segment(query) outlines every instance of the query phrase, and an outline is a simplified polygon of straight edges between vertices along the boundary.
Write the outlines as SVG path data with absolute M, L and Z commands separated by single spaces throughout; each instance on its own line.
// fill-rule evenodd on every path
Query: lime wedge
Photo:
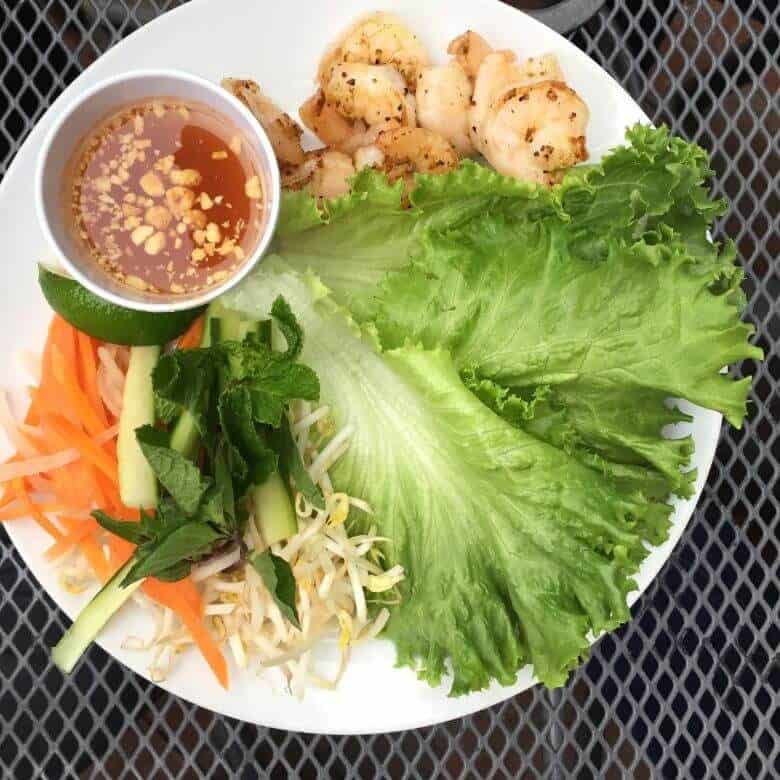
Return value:
M 111 303 L 97 296 L 75 281 L 39 265 L 39 284 L 45 298 L 53 309 L 73 326 L 93 337 L 110 343 L 134 346 L 163 345 L 181 335 L 196 317 L 204 311 L 205 307 L 175 312 L 155 313 L 132 310 Z

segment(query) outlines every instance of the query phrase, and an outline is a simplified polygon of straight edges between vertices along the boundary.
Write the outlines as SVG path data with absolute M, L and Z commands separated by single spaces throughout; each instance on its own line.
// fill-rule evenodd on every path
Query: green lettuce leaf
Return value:
M 588 647 L 586 633 L 613 627 L 627 619 L 626 593 L 633 588 L 631 576 L 644 556 L 642 529 L 663 525 L 669 509 L 501 419 L 464 386 L 447 351 L 408 346 L 382 354 L 371 329 L 361 331 L 330 299 L 317 279 L 263 272 L 226 297 L 225 304 L 246 312 L 266 312 L 279 292 L 290 302 L 308 335 L 301 359 L 320 375 L 323 400 L 330 404 L 338 427 L 352 431 L 350 448 L 332 472 L 335 488 L 366 498 L 376 511 L 369 522 L 392 541 L 385 551 L 387 565 L 403 564 L 408 577 L 401 585 L 402 603 L 393 611 L 388 631 L 397 644 L 400 662 L 416 665 L 423 679 L 438 684 L 451 662 L 454 694 L 485 687 L 493 677 L 509 685 L 522 665 L 531 661 L 540 680 L 558 686 Z
M 354 299 L 357 304 L 381 281 L 387 271 L 404 265 L 414 239 L 414 234 L 418 221 L 414 214 L 403 207 L 401 182 L 391 187 L 382 176 L 367 169 L 356 176 L 352 193 L 326 204 L 315 221 L 305 204 L 316 208 L 311 197 L 302 193 L 291 195 L 283 203 L 282 216 L 288 208 L 294 215 L 309 214 L 308 218 L 291 217 L 276 233 L 273 250 L 301 271 L 310 269 L 318 274 L 326 285 L 338 290 L 340 300 Z
M 587 649 L 589 633 L 612 628 L 627 618 L 626 597 L 647 547 L 667 536 L 670 493 L 691 494 L 691 439 L 664 437 L 666 427 L 689 419 L 669 398 L 682 398 L 723 413 L 736 426 L 743 419 L 750 380 L 733 381 L 721 369 L 729 363 L 762 356 L 748 341 L 753 329 L 739 320 L 743 298 L 732 246 L 711 244 L 707 233 L 724 204 L 710 200 L 706 187 L 710 173 L 705 153 L 659 129 L 636 127 L 627 132 L 628 142 L 595 165 L 572 170 L 558 187 L 547 189 L 506 178 L 470 161 L 448 175 L 418 177 L 406 209 L 399 190 L 369 171 L 358 176 L 353 194 L 319 206 L 301 195 L 285 202 L 291 210 L 262 269 L 226 298 L 226 304 L 255 316 L 268 316 L 277 295 L 285 295 L 307 335 L 300 359 L 319 374 L 321 399 L 331 406 L 338 428 L 351 432 L 350 447 L 331 473 L 335 488 L 367 499 L 377 512 L 369 521 L 391 540 L 383 551 L 387 565 L 403 564 L 407 575 L 387 629 L 403 662 L 434 684 L 450 669 L 453 694 L 485 687 L 492 678 L 510 684 L 520 666 L 530 661 L 542 682 L 558 686 Z M 369 518 L 357 515 L 353 530 L 368 529 Z
M 734 265 L 733 246 L 720 248 L 706 240 L 713 217 L 723 211 L 723 203 L 710 200 L 705 186 L 710 172 L 704 151 L 670 136 L 667 130 L 637 126 L 627 132 L 629 144 L 607 155 L 599 165 L 575 169 L 552 191 L 506 178 L 471 162 L 445 176 L 419 177 L 412 196 L 411 222 L 398 241 L 392 229 L 375 238 L 376 264 L 345 283 L 331 271 L 329 225 L 323 223 L 307 257 L 282 251 L 282 261 L 294 269 L 315 268 L 357 319 L 375 323 L 384 348 L 400 347 L 408 340 L 449 348 L 460 371 L 472 378 L 472 387 L 488 381 L 513 400 L 499 411 L 509 419 L 591 462 L 651 466 L 666 478 L 665 491 L 688 495 L 693 475 L 680 472 L 690 456 L 691 443 L 660 438 L 661 428 L 686 419 L 680 411 L 667 407 L 667 397 L 681 397 L 724 414 L 733 425 L 741 424 L 751 379 L 734 382 L 720 371 L 725 364 L 761 356 L 760 350 L 747 344 L 753 328 L 739 322 L 741 273 Z M 532 427 L 515 408 L 543 390 L 549 402 L 537 410 Z M 372 240 L 370 232 L 359 231 L 359 202 L 349 201 L 349 223 L 363 242 Z M 370 247 L 360 246 L 363 260 L 371 261 Z M 364 222 L 370 227 L 373 215 L 367 209 Z

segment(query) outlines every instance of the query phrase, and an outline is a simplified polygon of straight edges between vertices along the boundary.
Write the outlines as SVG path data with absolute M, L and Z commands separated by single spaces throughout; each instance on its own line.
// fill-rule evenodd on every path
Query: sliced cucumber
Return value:
M 141 584 L 144 580 L 138 580 L 125 587 L 120 586 L 136 559 L 132 559 L 107 582 L 78 616 L 76 620 L 53 649 L 52 658 L 55 664 L 65 673 L 70 673 L 78 660 L 115 612 L 120 608 Z
M 172 430 L 170 444 L 171 448 L 190 459 L 195 459 L 200 445 L 200 436 L 193 416 L 186 408 L 180 416 Z M 214 341 L 212 337 L 217 322 L 212 316 L 213 303 L 206 313 L 206 320 L 200 345 L 202 347 L 208 347 Z
M 171 434 L 170 447 L 187 458 L 194 460 L 197 456 L 200 444 L 200 435 L 196 425 L 194 416 L 188 410 L 184 410 L 178 420 Z
M 152 380 L 152 372 L 160 355 L 160 348 L 155 346 L 131 347 L 129 365 L 125 382 L 117 445 L 120 496 L 126 506 L 136 508 L 149 508 L 157 505 L 157 480 L 136 439 L 135 430 L 144 425 L 153 425 L 155 420 L 155 410 Z
M 297 517 L 289 493 L 279 473 L 275 472 L 261 485 L 252 488 L 251 495 L 257 527 L 265 542 L 268 546 L 295 535 L 298 530 Z

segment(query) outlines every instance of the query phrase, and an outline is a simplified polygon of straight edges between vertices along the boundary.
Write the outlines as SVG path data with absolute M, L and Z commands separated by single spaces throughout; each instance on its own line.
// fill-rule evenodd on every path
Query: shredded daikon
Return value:
M 37 455 L 35 450 L 31 448 L 32 456 L 24 460 L 7 462 L 0 464 L 0 483 L 23 477 L 30 477 L 37 474 L 49 472 L 68 465 L 80 459 L 81 455 L 77 449 L 69 448 L 49 455 Z M 10 411 L 7 406 L 3 410 L 0 400 L 0 421 L 6 429 L 10 439 L 14 441 L 14 431 L 18 432 L 18 426 L 10 415 Z M 101 445 L 116 437 L 118 432 L 118 425 L 114 425 L 102 432 L 94 438 L 95 443 Z M 4 394 L 0 393 L 0 399 L 4 400 Z M 25 454 L 19 447 L 20 454 Z M 8 412 L 8 417 L 4 416 Z

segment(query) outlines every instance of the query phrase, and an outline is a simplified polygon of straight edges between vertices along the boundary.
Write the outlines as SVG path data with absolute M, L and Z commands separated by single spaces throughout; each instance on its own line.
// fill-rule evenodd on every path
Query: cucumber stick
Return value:
M 153 425 L 155 420 L 155 410 L 152 377 L 152 373 L 160 354 L 160 348 L 155 346 L 131 347 L 129 365 L 125 382 L 117 445 L 120 496 L 126 506 L 134 508 L 151 508 L 157 505 L 157 480 L 136 439 L 135 430 L 144 425 Z
M 297 519 L 288 490 L 278 472 L 273 472 L 262 485 L 254 486 L 251 490 L 251 498 L 253 505 L 256 525 L 265 543 L 269 546 L 297 534 L 298 528 Z
M 193 461 L 198 453 L 200 438 L 193 415 L 186 408 L 180 416 L 172 430 L 170 444 L 171 448 Z M 211 344 L 211 334 L 213 321 L 210 307 L 206 316 L 206 321 L 200 346 L 207 347 Z
M 107 622 L 141 584 L 143 580 L 139 580 L 126 587 L 121 587 L 122 582 L 136 561 L 132 559 L 109 580 L 81 612 L 71 627 L 53 649 L 52 658 L 55 664 L 65 673 L 70 673 L 77 662 L 89 645 L 97 636 Z

